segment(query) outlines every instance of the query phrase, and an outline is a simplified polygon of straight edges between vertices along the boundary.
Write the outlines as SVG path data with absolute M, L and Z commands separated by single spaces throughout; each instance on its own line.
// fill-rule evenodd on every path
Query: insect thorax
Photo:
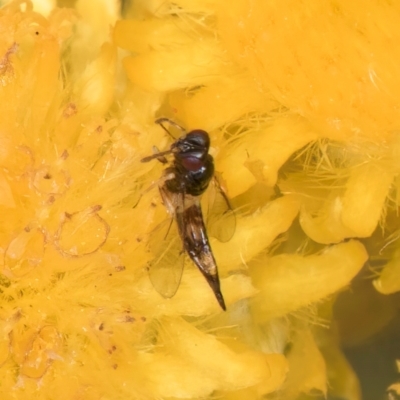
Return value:
M 174 178 L 166 182 L 166 185 L 169 191 L 176 193 L 183 193 L 195 196 L 201 195 L 207 188 L 214 174 L 214 167 L 213 158 L 209 155 L 208 155 L 204 164 L 198 169 L 194 171 L 189 171 L 180 163 L 176 160 L 173 165 L 174 166 L 169 168 L 165 171 L 174 173 Z

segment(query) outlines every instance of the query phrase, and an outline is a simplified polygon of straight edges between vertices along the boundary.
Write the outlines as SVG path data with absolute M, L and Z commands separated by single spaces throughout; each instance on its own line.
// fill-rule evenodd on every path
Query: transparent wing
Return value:
M 222 242 L 228 242 L 232 237 L 236 228 L 236 217 L 226 194 L 223 190 L 217 177 L 215 175 L 207 191 L 203 197 L 202 204 L 203 209 L 206 216 L 208 235 L 217 239 Z
M 173 297 L 177 291 L 181 280 L 185 259 L 182 242 L 178 234 L 175 221 L 170 217 L 151 232 L 148 244 L 148 248 L 154 257 L 148 264 L 148 271 L 151 282 L 156 291 L 164 297 L 169 298 Z

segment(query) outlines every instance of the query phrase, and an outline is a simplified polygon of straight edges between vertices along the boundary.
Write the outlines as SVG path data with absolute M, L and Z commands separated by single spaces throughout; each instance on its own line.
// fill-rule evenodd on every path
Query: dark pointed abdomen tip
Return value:
M 222 296 L 222 294 L 220 294 L 217 298 L 218 302 L 220 305 L 223 311 L 226 311 L 226 307 L 225 302 Z

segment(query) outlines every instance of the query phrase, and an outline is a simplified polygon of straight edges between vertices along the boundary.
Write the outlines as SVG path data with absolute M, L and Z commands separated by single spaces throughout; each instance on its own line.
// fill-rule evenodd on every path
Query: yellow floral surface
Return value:
M 86 1 L 34 2 L 14 0 L 0 8 L 0 399 L 226 399 L 280 399 L 337 398 L 355 400 L 362 398 L 358 377 L 344 356 L 333 317 L 338 293 L 346 289 L 354 277 L 363 273 L 369 288 L 382 299 L 400 290 L 399 254 L 400 88 L 400 6 L 395 2 L 369 1 L 362 5 L 351 1 L 178 0 Z M 189 129 L 201 128 L 209 132 L 215 165 L 236 212 L 236 232 L 227 244 L 210 239 L 219 269 L 228 312 L 221 311 L 208 285 L 196 268 L 187 261 L 177 295 L 165 300 L 151 285 L 146 266 L 152 256 L 148 249 L 155 228 L 167 217 L 155 184 L 165 168 L 158 162 L 144 164 L 139 161 L 157 148 L 166 150 L 172 141 L 154 121 L 159 116 L 169 117 Z M 341 328 L 347 343 L 359 343 L 384 329 L 397 312 L 392 303 L 384 300 L 375 302 L 372 314 L 364 301 Z

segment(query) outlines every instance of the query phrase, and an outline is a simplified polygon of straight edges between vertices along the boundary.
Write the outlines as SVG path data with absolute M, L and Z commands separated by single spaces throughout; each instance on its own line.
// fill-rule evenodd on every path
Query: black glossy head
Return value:
M 193 130 L 183 137 L 179 139 L 172 145 L 171 150 L 177 155 L 181 157 L 190 157 L 199 159 L 203 160 L 207 156 L 209 149 L 210 145 L 210 141 L 209 136 L 207 132 L 203 130 Z

